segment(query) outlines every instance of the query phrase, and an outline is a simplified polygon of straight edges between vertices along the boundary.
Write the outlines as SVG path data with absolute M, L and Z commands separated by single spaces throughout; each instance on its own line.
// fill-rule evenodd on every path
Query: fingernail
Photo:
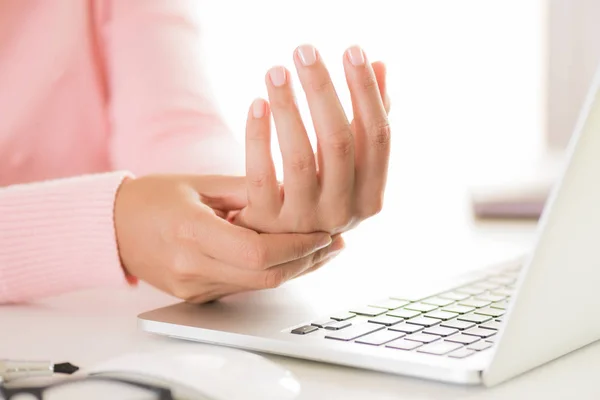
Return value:
M 329 235 L 325 235 L 321 237 L 317 243 L 318 250 L 324 248 L 328 246 L 332 243 L 332 239 Z
M 262 99 L 256 99 L 252 104 L 252 114 L 255 119 L 259 119 L 263 117 L 265 114 L 265 101 Z
M 330 252 L 340 251 L 345 248 L 345 244 L 342 238 L 338 236 L 333 242 L 330 248 Z
M 354 46 L 349 48 L 346 52 L 348 58 L 351 63 L 355 66 L 360 66 L 365 64 L 365 59 L 364 54 L 361 48 L 357 46 Z
M 309 66 L 315 63 L 316 59 L 316 50 L 313 46 L 309 45 L 302 45 L 297 48 L 297 52 L 299 57 L 301 61 L 304 66 Z
M 286 71 L 284 67 L 278 66 L 279 67 L 274 67 L 270 69 L 268 74 L 269 74 L 270 79 L 274 86 L 279 87 L 285 84 L 286 80 Z

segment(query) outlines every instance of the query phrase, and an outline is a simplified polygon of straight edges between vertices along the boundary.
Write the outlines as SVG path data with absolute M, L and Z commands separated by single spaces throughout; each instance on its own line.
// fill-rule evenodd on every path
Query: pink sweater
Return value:
M 80 0 L 76 1 L 4 0 L 0 2 L 0 302 L 19 302 L 90 287 L 127 285 L 117 252 L 113 216 L 115 194 L 125 175 L 159 172 L 241 173 L 242 151 L 216 110 L 203 74 L 198 25 L 193 18 L 199 3 L 195 0 Z

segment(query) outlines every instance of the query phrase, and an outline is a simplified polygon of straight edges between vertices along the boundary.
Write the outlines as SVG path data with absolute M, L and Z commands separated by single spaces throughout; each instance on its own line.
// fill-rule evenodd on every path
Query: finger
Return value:
M 266 101 L 262 99 L 256 99 L 253 103 L 248 114 L 246 133 L 246 167 L 248 198 L 248 202 L 250 206 L 254 205 L 259 212 L 269 215 L 277 215 L 281 207 L 281 198 L 271 151 L 270 120 L 270 116 L 269 107 Z
M 356 191 L 358 210 L 364 217 L 377 213 L 381 208 L 387 176 L 390 148 L 390 130 L 387 115 L 373 70 L 361 48 L 354 46 L 345 51 L 344 64 L 347 81 L 352 95 L 356 141 Z
M 330 246 L 315 253 L 315 255 L 313 258 L 313 264 L 307 269 L 303 271 L 295 277 L 299 277 L 318 269 L 336 257 L 342 252 L 345 247 L 345 242 L 341 236 L 337 235 Z
M 307 98 L 312 119 L 318 139 L 319 163 L 319 174 L 321 181 L 322 191 L 321 195 L 322 201 L 329 210 L 336 206 L 349 210 L 354 186 L 354 143 L 352 131 L 349 123 L 332 83 L 330 75 L 315 48 L 309 45 L 302 45 L 296 50 L 294 59 L 298 74 Z
M 198 210 L 199 218 L 183 224 L 178 233 L 179 238 L 192 240 L 204 254 L 228 264 L 238 267 L 259 270 L 283 263 L 306 256 L 321 248 L 325 247 L 331 243 L 331 238 L 327 233 L 293 234 L 260 234 L 252 230 L 231 223 L 202 209 Z
M 266 78 L 266 84 L 282 156 L 285 187 L 285 194 L 284 206 L 300 213 L 304 210 L 312 208 L 319 198 L 319 190 L 316 172 L 315 160 L 310 142 L 299 112 L 291 86 L 289 71 L 280 66 L 270 69 Z
M 196 176 L 190 175 L 186 179 L 194 189 L 203 203 L 214 209 L 225 210 L 240 209 L 248 205 L 246 186 L 246 178 L 235 176 Z
M 386 67 L 384 63 L 380 61 L 376 61 L 371 64 L 378 84 L 378 88 L 386 111 L 389 115 L 391 105 L 389 96 L 387 90 L 387 74 Z

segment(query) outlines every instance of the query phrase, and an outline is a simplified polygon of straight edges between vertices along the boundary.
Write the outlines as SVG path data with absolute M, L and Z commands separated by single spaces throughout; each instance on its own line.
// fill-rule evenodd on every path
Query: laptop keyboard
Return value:
M 348 342 L 354 345 L 382 346 L 392 351 L 413 351 L 427 354 L 457 358 L 464 358 L 493 347 L 495 336 L 502 328 L 502 319 L 510 300 L 518 274 L 518 267 L 513 267 L 472 283 L 421 299 L 406 299 L 401 296 L 395 296 L 366 304 L 352 307 L 291 330 L 292 335 L 308 335 L 325 330 L 324 340 L 332 340 Z

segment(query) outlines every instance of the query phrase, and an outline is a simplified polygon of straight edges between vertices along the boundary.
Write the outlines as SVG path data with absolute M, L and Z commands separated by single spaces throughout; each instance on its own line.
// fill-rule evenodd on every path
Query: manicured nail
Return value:
M 355 66 L 360 66 L 364 65 L 365 61 L 365 59 L 363 51 L 360 47 L 356 46 L 354 46 L 349 48 L 346 52 L 348 58 L 351 63 Z
M 278 66 L 279 67 L 274 67 L 269 70 L 269 75 L 270 79 L 274 86 L 279 87 L 285 84 L 286 80 L 286 71 L 284 67 Z
M 265 114 L 265 101 L 262 99 L 256 99 L 252 104 L 252 114 L 255 119 L 259 119 L 263 117 Z
M 316 59 L 316 50 L 313 46 L 309 45 L 302 45 L 297 48 L 297 52 L 299 57 L 301 61 L 304 66 L 309 66 L 315 63 Z
M 318 249 L 321 249 L 328 246 L 332 243 L 332 239 L 331 236 L 328 235 L 324 235 L 326 236 L 321 237 L 317 244 Z

